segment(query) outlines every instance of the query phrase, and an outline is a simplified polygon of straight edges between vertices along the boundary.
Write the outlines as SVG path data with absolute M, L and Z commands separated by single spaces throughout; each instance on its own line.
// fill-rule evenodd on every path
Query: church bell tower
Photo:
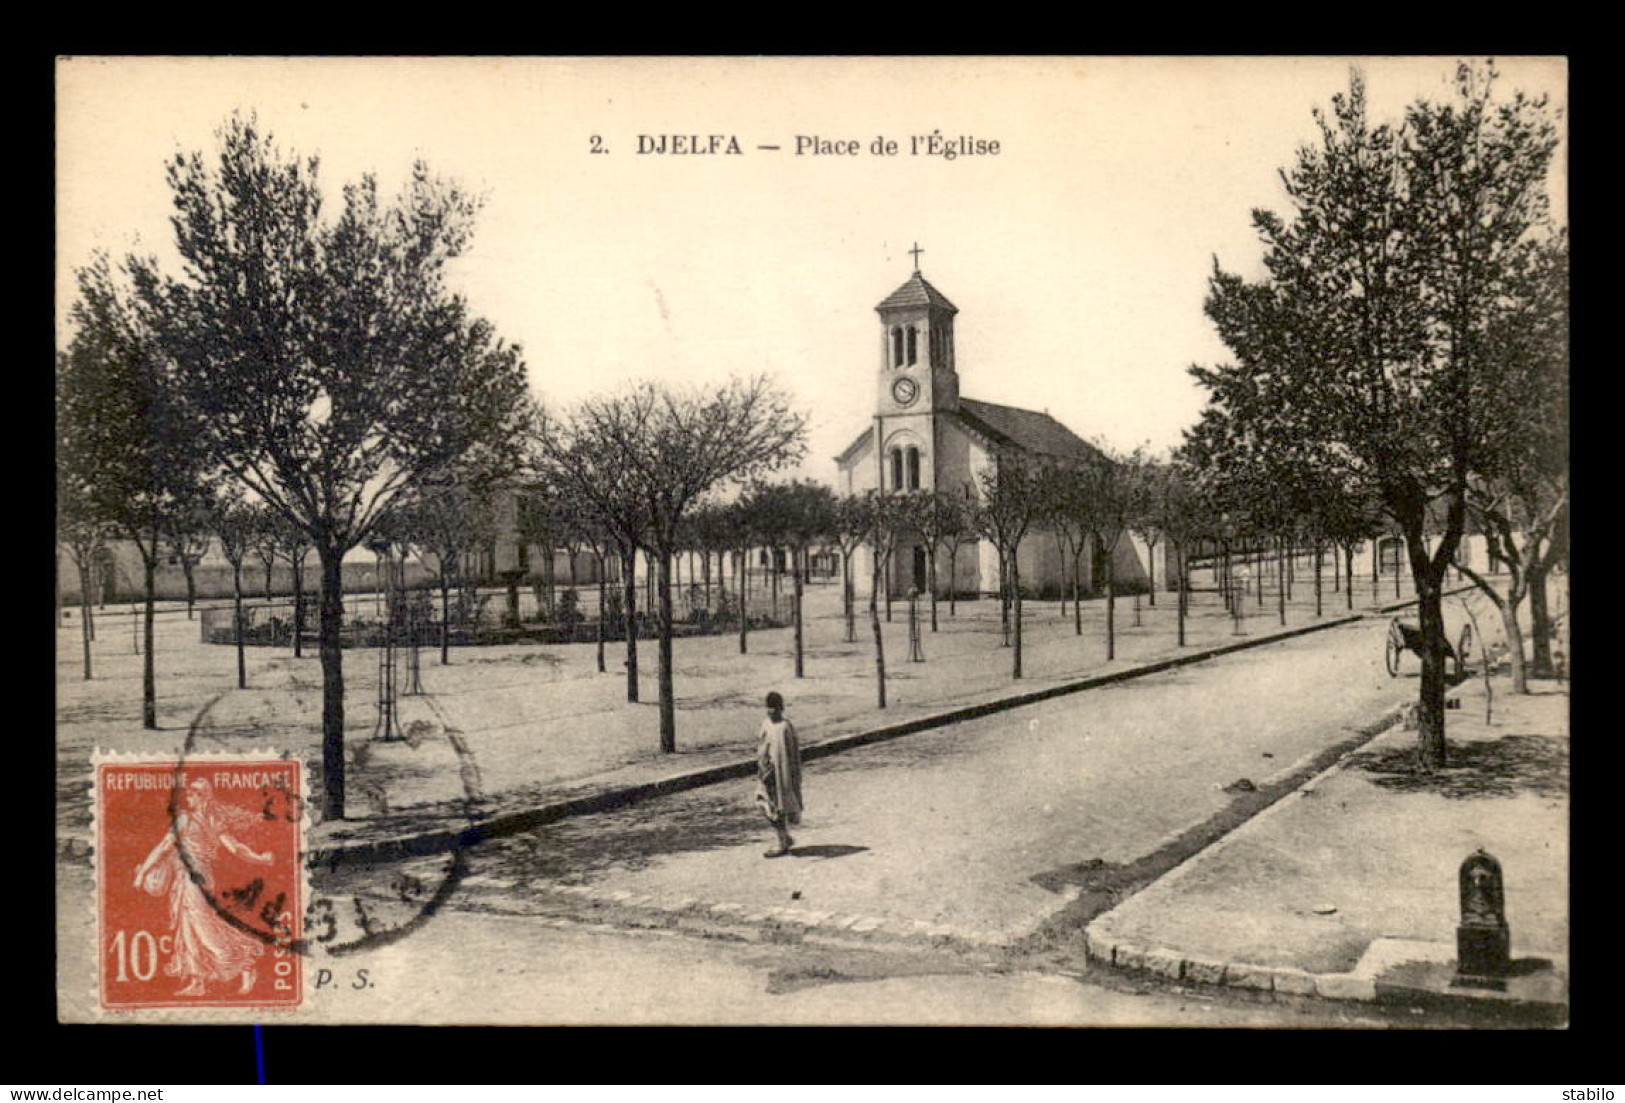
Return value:
M 910 278 L 876 307 L 881 323 L 881 351 L 876 412 L 877 452 L 881 462 L 881 485 L 888 490 L 932 489 L 934 484 L 935 413 L 958 408 L 959 392 L 953 345 L 953 321 L 958 309 L 925 279 L 918 268 L 919 247 L 911 250 L 917 264 Z

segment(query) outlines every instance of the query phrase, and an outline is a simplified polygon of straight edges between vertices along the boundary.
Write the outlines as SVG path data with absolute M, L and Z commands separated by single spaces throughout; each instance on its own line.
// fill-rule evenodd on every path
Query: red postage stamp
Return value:
M 218 758 L 210 756 L 176 761 L 101 761 L 95 767 L 99 996 L 103 1010 L 159 1008 L 293 1008 L 303 1000 L 303 967 L 299 948 L 304 908 L 302 862 L 304 781 L 301 762 L 268 758 Z

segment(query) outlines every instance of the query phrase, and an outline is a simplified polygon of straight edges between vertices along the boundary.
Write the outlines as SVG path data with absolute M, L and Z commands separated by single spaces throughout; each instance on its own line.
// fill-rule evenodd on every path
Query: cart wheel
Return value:
M 1391 626 L 1385 645 L 1385 666 L 1390 677 L 1397 676 L 1402 643 L 1398 638 L 1397 624 Z
M 1467 671 L 1474 641 L 1473 631 L 1471 624 L 1465 624 L 1461 631 L 1456 648 L 1457 664 L 1457 672 L 1459 676 Z

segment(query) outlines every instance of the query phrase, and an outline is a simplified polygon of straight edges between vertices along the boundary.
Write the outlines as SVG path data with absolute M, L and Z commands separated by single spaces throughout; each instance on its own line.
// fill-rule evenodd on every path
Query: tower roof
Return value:
M 944 295 L 925 280 L 919 271 L 915 271 L 908 280 L 893 292 L 874 309 L 882 312 L 893 309 L 923 306 L 932 306 L 941 308 L 953 313 L 957 313 L 957 309 Z

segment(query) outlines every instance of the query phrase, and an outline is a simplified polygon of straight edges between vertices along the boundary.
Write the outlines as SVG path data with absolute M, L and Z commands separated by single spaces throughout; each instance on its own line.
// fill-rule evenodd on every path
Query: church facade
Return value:
M 970 399 L 961 394 L 954 347 L 955 306 L 917 271 L 878 305 L 880 349 L 874 383 L 874 412 L 870 423 L 837 458 L 837 493 L 934 491 L 979 498 L 983 473 L 995 467 L 1000 455 L 1019 454 L 1045 463 L 1099 459 L 1099 451 L 1047 413 Z M 999 555 L 988 539 L 963 542 L 955 557 L 939 546 L 935 574 L 939 593 L 992 594 L 999 586 Z M 1020 544 L 1019 569 L 1024 593 L 1051 597 L 1070 587 L 1070 558 L 1052 532 L 1035 527 Z M 921 540 L 906 535 L 899 542 L 887 579 L 894 594 L 926 589 L 929 551 Z M 1114 579 L 1120 594 L 1147 584 L 1146 548 L 1126 535 L 1114 555 Z M 1105 566 L 1100 550 L 1090 547 L 1082 557 L 1084 594 L 1098 593 Z M 871 578 L 872 562 L 864 548 L 857 559 L 859 578 Z M 1158 565 L 1157 583 L 1166 577 Z

